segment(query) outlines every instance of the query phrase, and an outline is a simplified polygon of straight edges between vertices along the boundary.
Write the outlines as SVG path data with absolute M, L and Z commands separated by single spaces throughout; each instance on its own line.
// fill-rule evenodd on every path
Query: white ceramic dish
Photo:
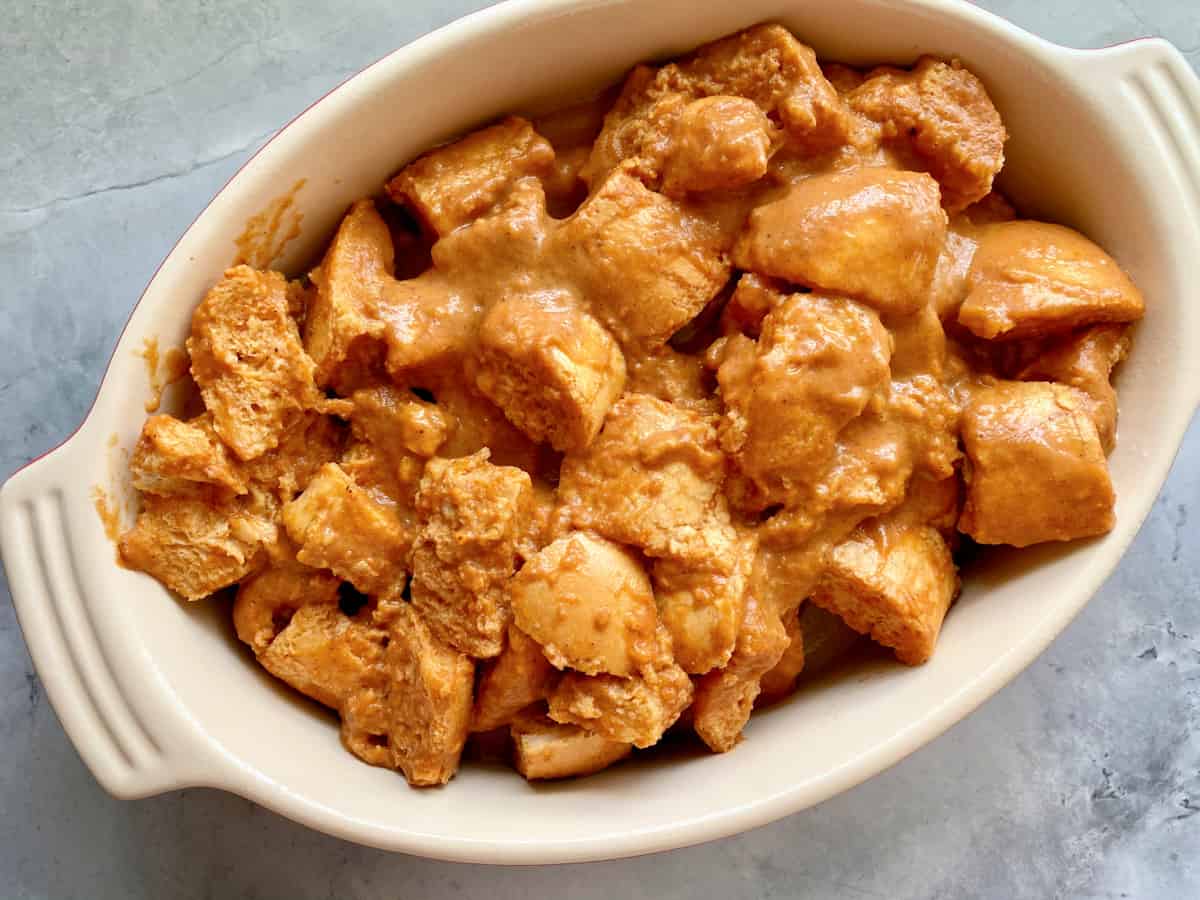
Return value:
M 139 797 L 194 784 L 228 789 L 319 830 L 373 846 L 443 858 L 498 863 L 542 863 L 619 857 L 682 846 L 742 831 L 822 801 L 891 765 L 966 715 L 1034 659 L 1080 609 L 1117 562 L 1154 500 L 1200 396 L 1200 292 L 1192 270 L 1200 238 L 1200 84 L 1176 49 L 1155 39 L 1087 53 L 1051 45 L 965 3 L 948 0 L 746 0 L 698 5 L 691 0 L 518 0 L 478 13 L 395 52 L 341 86 L 282 130 L 215 198 L 167 257 L 131 316 L 89 417 L 68 442 L 12 477 L 0 495 L 3 555 L 19 618 L 42 681 L 66 731 L 101 785 L 119 797 Z M 970 578 L 929 665 L 869 667 L 756 717 L 736 752 L 662 763 L 631 763 L 586 780 L 533 788 L 507 770 L 468 766 L 445 790 L 410 790 L 396 774 L 362 765 L 341 748 L 333 719 L 274 683 L 234 641 L 222 607 L 176 603 L 149 577 L 119 569 L 89 495 L 93 485 L 111 486 L 122 459 L 107 444 L 131 448 L 142 422 L 148 375 L 137 353 L 146 337 L 179 344 L 194 305 L 235 254 L 233 240 L 247 220 L 305 176 L 296 207 L 304 216 L 299 238 L 287 247 L 283 267 L 312 258 L 352 198 L 374 192 L 401 163 L 436 141 L 507 110 L 548 107 L 615 80 L 630 63 L 675 52 L 767 18 L 785 23 L 824 57 L 855 63 L 910 62 L 921 52 L 959 56 L 985 80 L 1012 133 L 1003 185 L 1027 213 L 1073 224 L 1107 247 L 1132 273 L 1148 297 L 1149 312 L 1119 379 L 1123 421 L 1111 468 L 1119 493 L 1118 526 L 1103 540 L 994 559 Z

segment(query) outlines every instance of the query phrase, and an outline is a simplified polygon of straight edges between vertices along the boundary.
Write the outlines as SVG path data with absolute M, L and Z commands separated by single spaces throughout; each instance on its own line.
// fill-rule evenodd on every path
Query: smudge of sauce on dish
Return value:
M 145 360 L 151 389 L 151 394 L 144 404 L 145 412 L 150 413 L 156 412 L 160 407 L 164 390 L 170 385 L 184 377 L 187 373 L 189 365 L 187 354 L 182 348 L 176 347 L 169 348 L 164 352 L 160 352 L 157 337 L 144 338 L 142 350 L 138 354 Z
M 106 536 L 113 545 L 117 564 L 123 567 L 119 546 L 119 540 L 122 530 L 122 517 L 120 503 L 100 486 L 94 485 L 91 490 L 91 497 L 93 505 L 100 520 Z
M 244 264 L 260 269 L 267 268 L 282 255 L 288 243 L 300 235 L 303 215 L 295 206 L 295 197 L 308 181 L 302 177 L 286 193 L 272 201 L 265 209 L 250 218 L 240 236 L 234 240 L 237 252 L 232 262 L 233 266 Z

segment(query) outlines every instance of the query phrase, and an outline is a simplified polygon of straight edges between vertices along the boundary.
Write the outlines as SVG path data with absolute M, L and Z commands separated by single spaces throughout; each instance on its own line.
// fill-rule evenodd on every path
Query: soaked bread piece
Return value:
M 681 197 L 689 193 L 739 188 L 757 181 L 766 174 L 774 143 L 770 121 L 757 104 L 748 99 L 734 96 L 714 96 L 693 101 L 683 108 L 674 124 L 674 134 L 664 162 L 662 191 L 668 196 Z
M 226 489 L 236 494 L 246 493 L 246 478 L 214 430 L 208 413 L 185 422 L 168 415 L 157 415 L 147 419 L 129 462 L 133 486 L 139 491 L 163 495 L 192 493 L 207 486 Z
M 547 698 L 557 681 L 558 671 L 546 657 L 540 645 L 515 625 L 509 624 L 507 631 L 507 641 L 501 653 L 483 669 L 476 688 L 471 725 L 471 732 L 485 732 L 507 725 L 523 710 Z
M 492 465 L 487 449 L 457 460 L 433 459 L 427 465 L 416 496 L 416 508 L 422 522 L 412 544 L 412 601 L 438 640 L 472 657 L 487 658 L 500 654 L 510 614 L 506 586 L 515 569 L 517 545 L 528 520 L 532 489 L 529 475 L 521 469 Z
M 733 254 L 738 267 L 812 288 L 858 298 L 883 314 L 908 315 L 925 305 L 946 234 L 946 216 L 939 204 L 938 186 L 928 175 L 877 168 L 856 168 L 802 180 L 780 199 L 754 210 Z
M 241 460 L 251 460 L 278 446 L 282 434 L 308 409 L 346 413 L 349 405 L 339 401 L 326 402 L 314 384 L 314 364 L 303 348 L 295 322 L 288 314 L 287 282 L 281 275 L 240 266 L 227 270 L 223 279 L 211 289 L 195 312 L 187 344 L 192 373 L 213 421 L 214 429 Z
M 911 71 L 885 67 L 878 69 L 845 96 L 850 108 L 883 126 L 883 139 L 911 150 L 941 184 L 943 204 L 949 212 L 956 212 L 986 196 L 1004 163 L 1003 148 L 1008 134 L 981 81 L 955 61 L 950 63 L 924 56 Z
M 1043 382 L 1001 382 L 976 392 L 963 413 L 962 438 L 969 466 L 965 473 L 967 493 L 958 528 L 981 544 L 1002 543 L 1020 547 L 1051 540 L 1069 540 L 1108 532 L 1114 524 L 1114 494 L 1096 427 L 1091 418 L 1089 398 L 1074 388 Z
M 984 226 L 977 231 L 978 246 L 968 276 L 968 293 L 958 312 L 958 322 L 980 338 L 1004 340 L 1058 334 L 1090 324 L 1131 322 L 1141 318 L 1146 305 L 1140 292 L 1112 258 L 1092 242 L 1067 227 L 1038 222 L 1016 221 Z
M 632 744 L 612 741 L 576 726 L 560 724 L 540 714 L 529 714 L 521 717 L 511 725 L 515 767 L 529 781 L 581 776 L 595 773 L 627 757 L 632 750 Z

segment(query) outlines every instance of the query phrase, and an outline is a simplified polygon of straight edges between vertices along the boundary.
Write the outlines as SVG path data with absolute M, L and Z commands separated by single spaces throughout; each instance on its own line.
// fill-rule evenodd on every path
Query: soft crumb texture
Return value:
M 514 765 L 527 780 L 542 780 L 581 776 L 595 773 L 627 757 L 632 750 L 632 744 L 612 741 L 576 726 L 560 724 L 540 714 L 523 716 L 511 725 L 510 732 L 513 743 Z
M 375 317 L 375 307 L 385 284 L 389 283 L 394 264 L 394 247 L 386 224 L 369 199 L 355 202 L 342 222 L 319 268 L 312 274 L 316 292 L 310 299 L 305 320 L 304 345 L 315 364 L 315 381 L 322 386 L 332 383 L 339 367 L 359 354 L 368 353 L 370 344 L 381 337 L 384 325 Z
M 649 579 L 638 560 L 622 547 L 600 537 L 576 531 L 548 545 L 524 565 L 511 584 L 511 596 L 516 624 L 539 644 L 548 659 L 560 669 L 570 668 L 589 674 L 631 675 L 658 653 L 657 616 Z
M 698 241 L 699 223 L 690 222 L 682 208 L 619 170 L 604 181 L 577 212 L 552 235 L 554 252 L 570 267 L 596 318 L 603 323 L 626 349 L 642 344 L 661 345 L 698 314 L 726 283 L 731 271 L 718 246 L 710 241 Z
M 206 414 L 185 422 L 168 415 L 151 416 L 145 423 L 129 464 L 134 488 L 144 492 L 165 495 L 190 493 L 208 486 L 220 488 L 238 494 L 247 492 L 245 478 L 224 444 L 213 430 L 211 417 Z
M 724 558 L 735 537 L 722 491 L 725 463 L 718 444 L 713 419 L 645 395 L 626 395 L 612 407 L 601 434 L 584 453 L 568 455 L 561 469 L 560 498 L 575 526 L 594 530 L 612 539 L 638 547 L 651 556 L 699 562 Z
M 284 431 L 307 410 L 325 406 L 314 384 L 314 364 L 301 344 L 296 322 L 288 315 L 287 283 L 281 274 L 240 266 L 227 270 L 222 280 L 209 291 L 193 316 L 191 337 L 187 341 L 192 373 L 214 423 L 215 430 L 241 460 L 251 460 L 276 447 Z
M 947 218 L 941 207 L 937 183 L 928 175 L 877 168 L 859 168 L 810 177 L 793 186 L 783 198 L 755 209 L 734 251 L 734 261 L 739 267 L 817 289 L 854 297 L 878 309 L 881 314 L 906 315 L 917 311 L 926 301 L 945 238 Z
M 467 737 L 472 705 L 474 665 L 469 658 L 437 640 L 412 605 L 396 604 L 389 626 L 385 663 L 389 678 L 388 693 L 389 748 L 393 765 L 401 770 L 412 785 L 444 784 L 454 775 Z
M 978 246 L 968 276 L 968 293 L 958 312 L 957 321 L 982 339 L 1004 340 L 1059 334 L 1088 324 L 1133 322 L 1144 315 L 1144 297 L 1114 259 L 1089 240 L 1067 227 L 1039 222 L 1019 221 L 993 224 L 977 229 Z
M 337 603 L 340 580 L 328 572 L 292 562 L 268 567 L 243 580 L 239 586 L 233 606 L 233 620 L 238 637 L 257 653 L 262 653 L 285 627 L 299 609 L 311 605 L 333 606 Z
M 436 404 L 422 400 L 411 391 L 391 384 L 385 384 L 355 391 L 352 396 L 354 408 L 351 418 L 351 427 L 356 437 L 377 447 L 394 457 L 401 456 L 406 453 L 425 458 L 435 456 L 449 438 L 453 425 L 450 415 Z
M 613 337 L 593 317 L 553 294 L 548 297 L 521 296 L 502 299 L 486 314 L 480 329 L 475 382 L 480 391 L 502 409 L 509 420 L 537 443 L 547 442 L 561 452 L 584 449 L 598 433 L 610 406 L 622 392 L 626 378 L 625 360 Z
M 770 120 L 752 100 L 734 96 L 716 96 L 696 100 L 685 106 L 675 121 L 671 144 L 665 160 L 663 176 L 663 193 L 673 197 L 684 196 L 688 193 L 737 188 L 756 181 L 766 175 L 773 142 Z
M 689 674 L 701 674 L 724 666 L 732 655 L 744 614 L 749 578 L 755 555 L 757 539 L 751 534 L 740 537 L 733 553 L 732 565 L 723 568 L 705 567 L 669 560 L 655 560 L 652 569 L 654 591 L 660 619 L 671 636 L 673 653 L 677 662 Z
M 412 600 L 437 638 L 471 657 L 488 658 L 500 654 L 510 614 L 506 589 L 516 567 L 516 548 L 528 520 L 532 489 L 529 475 L 520 469 L 490 464 L 488 451 L 483 450 L 471 456 L 456 460 L 432 459 L 427 465 L 416 496 L 416 508 L 421 521 L 412 549 Z
M 686 673 L 667 658 L 643 668 L 637 675 L 625 678 L 604 674 L 591 676 L 572 671 L 565 673 L 549 698 L 549 716 L 557 722 L 577 725 L 592 733 L 616 742 L 630 743 L 639 748 L 653 746 L 691 703 L 694 688 Z M 663 637 L 669 647 L 669 638 Z
M 1052 540 L 1068 540 L 1107 533 L 1113 526 L 1115 497 L 1096 427 L 1089 415 L 1089 398 L 1072 388 L 1044 382 L 1002 382 L 976 392 L 963 413 L 962 438 L 969 466 L 966 471 L 967 493 L 958 528 L 981 544 L 1008 544 L 1019 547 Z
M 529 120 L 509 116 L 497 124 L 474 132 L 455 142 L 426 153 L 404 168 L 386 187 L 391 199 L 411 208 L 436 235 L 443 236 L 487 213 L 506 196 L 515 181 L 523 177 L 550 175 L 555 157 L 551 144 L 535 132 Z
M 960 65 L 924 56 L 910 72 L 887 67 L 874 71 L 862 84 L 848 93 L 846 100 L 852 109 L 882 125 L 884 138 L 913 152 L 941 183 L 943 202 L 949 212 L 956 212 L 987 195 L 1004 162 L 1003 148 L 1008 136 L 1006 130 L 981 81 Z
M 119 541 L 119 552 L 126 565 L 149 574 L 187 600 L 199 600 L 244 578 L 261 563 L 262 530 L 273 530 L 273 524 L 264 521 L 245 500 L 147 494 L 142 497 L 142 509 L 133 528 L 122 535 Z
M 500 655 L 484 667 L 476 688 L 471 725 L 471 732 L 486 732 L 509 724 L 518 713 L 535 703 L 546 699 L 557 681 L 558 671 L 547 659 L 539 644 L 514 625 L 509 625 L 507 632 L 507 642 Z
M 335 462 L 321 468 L 301 495 L 283 508 L 282 519 L 290 538 L 301 546 L 296 558 L 306 565 L 329 569 L 364 593 L 386 597 L 399 596 L 407 580 L 406 559 L 412 539 L 396 516 L 355 483 Z
M 337 460 L 342 449 L 345 429 L 337 420 L 311 411 L 300 418 L 284 432 L 277 447 L 254 460 L 243 464 L 242 468 L 250 482 L 270 491 L 283 503 L 288 502 L 306 487 L 323 465 Z
M 885 521 L 866 524 L 831 551 L 828 568 L 811 601 L 840 617 L 853 629 L 894 650 L 899 661 L 911 665 L 920 665 L 932 656 L 941 626 L 958 586 L 957 572 L 947 544 L 937 530 L 927 526 L 912 526 Z
M 739 742 L 761 688 L 760 681 L 781 659 L 791 643 L 791 639 L 777 614 L 751 598 L 747 604 L 744 620 L 730 661 L 724 668 L 710 672 L 697 680 L 692 710 L 694 730 L 713 752 L 728 752 Z
M 874 311 L 851 300 L 812 294 L 788 296 L 766 316 L 758 342 L 737 335 L 728 345 L 717 375 L 727 412 L 721 424 L 721 445 L 761 496 L 760 506 L 788 502 L 799 490 L 819 476 L 835 452 L 839 431 L 865 409 L 870 398 L 888 382 L 891 339 Z

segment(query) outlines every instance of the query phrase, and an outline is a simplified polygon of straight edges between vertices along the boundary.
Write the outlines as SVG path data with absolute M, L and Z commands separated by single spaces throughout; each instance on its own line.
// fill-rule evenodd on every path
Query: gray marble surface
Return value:
M 104 795 L 83 767 L 40 692 L 4 585 L 0 583 L 0 897 L 235 898 L 526 896 L 601 897 L 1040 898 L 1200 898 L 1200 549 L 1188 516 L 1200 514 L 1200 425 L 1194 425 L 1162 495 L 1127 558 L 1081 616 L 1035 665 L 969 719 L 882 776 L 819 807 L 748 834 L 697 848 L 624 862 L 511 871 L 440 863 L 363 849 L 306 830 L 236 797 L 197 789 L 132 803 Z M 358 0 L 334 4 L 312 0 L 9 0 L 0 17 L 0 477 L 61 441 L 83 417 L 127 311 L 165 253 L 209 197 L 273 130 L 353 71 L 418 35 L 484 4 L 481 0 Z M 1193 0 L 986 0 L 983 5 L 1050 39 L 1079 46 L 1098 46 L 1145 34 L 1166 35 L 1200 65 L 1200 19 Z

